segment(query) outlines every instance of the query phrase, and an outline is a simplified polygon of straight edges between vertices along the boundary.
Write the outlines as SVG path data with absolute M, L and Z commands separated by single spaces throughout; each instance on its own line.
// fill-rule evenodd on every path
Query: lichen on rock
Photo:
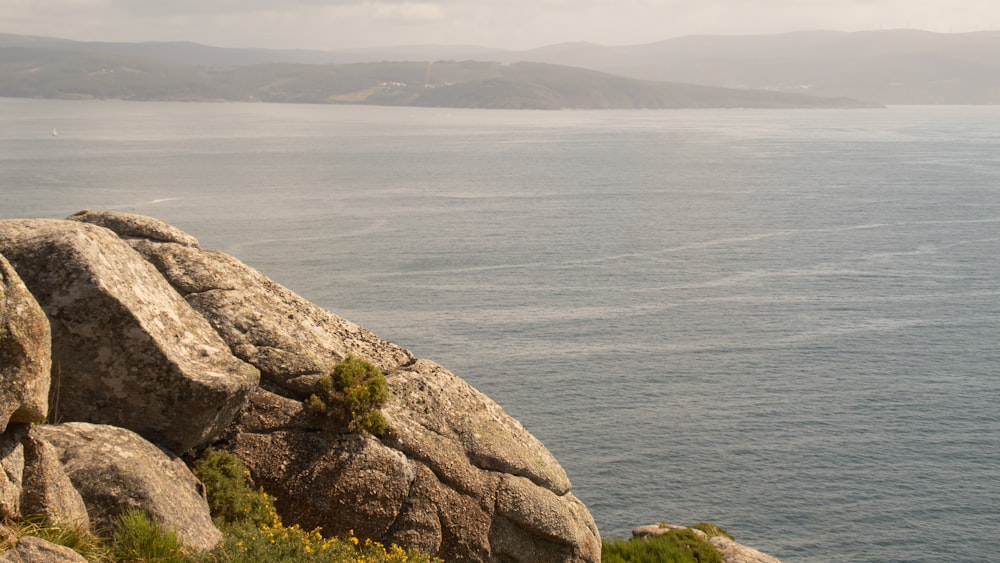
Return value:
M 185 545 L 201 550 L 212 549 L 223 537 L 212 521 L 203 486 L 181 459 L 157 447 L 131 431 L 111 426 L 85 423 L 58 424 L 38 427 L 40 437 L 55 447 L 71 481 L 83 498 L 95 529 L 112 530 L 117 515 L 130 508 L 139 508 L 157 520 L 165 529 L 174 531 Z
M 74 221 L 40 220 L 0 220 L 0 250 L 11 262 L 49 319 L 52 329 L 53 384 L 59 392 L 53 420 L 87 421 L 127 427 L 178 453 L 208 443 L 229 425 L 260 378 L 256 369 L 234 357 L 225 343 L 202 316 L 195 312 L 152 266 L 109 229 Z
M 48 320 L 37 302 L 6 258 L 0 255 L 0 433 L 4 432 L 9 423 L 41 421 L 47 414 L 51 367 L 50 328 Z

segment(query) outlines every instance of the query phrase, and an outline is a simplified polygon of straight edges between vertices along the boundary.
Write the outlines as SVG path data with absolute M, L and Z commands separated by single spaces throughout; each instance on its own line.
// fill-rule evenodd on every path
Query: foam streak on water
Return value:
M 745 542 L 788 561 L 995 561 L 995 531 L 1000 528 L 1000 233 L 1000 111 L 996 108 L 899 108 L 851 111 L 506 112 L 300 106 L 94 103 L 0 100 L 0 217 L 64 216 L 85 207 L 149 213 L 182 227 L 208 246 L 231 252 L 303 295 L 451 369 L 502 404 L 555 452 L 605 535 L 625 535 L 633 525 L 714 520 Z

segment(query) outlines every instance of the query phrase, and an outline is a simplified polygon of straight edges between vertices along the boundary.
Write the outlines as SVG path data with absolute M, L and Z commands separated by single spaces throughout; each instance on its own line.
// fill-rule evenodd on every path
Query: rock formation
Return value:
M 16 518 L 21 517 L 21 494 L 23 487 L 24 463 L 24 448 L 20 441 L 26 431 L 23 425 L 10 427 L 0 438 L 0 517 L 7 518 Z
M 9 422 L 30 422 L 42 419 L 47 415 L 51 367 L 50 334 L 49 324 L 43 312 L 20 278 L 6 259 L 0 255 L 0 434 L 4 431 Z
M 49 321 L 42 309 L 6 259 L 0 255 L 0 409 L 0 517 L 14 519 L 30 515 L 44 515 L 50 522 L 87 529 L 107 525 L 130 500 L 122 493 L 129 491 L 110 480 L 106 465 L 88 469 L 96 478 L 97 486 L 109 500 L 105 507 L 90 513 L 77 487 L 67 474 L 62 454 L 47 438 L 68 431 L 71 426 L 51 425 L 35 426 L 30 423 L 43 421 L 49 409 L 48 395 L 51 378 L 51 345 Z M 202 496 L 199 501 L 184 509 L 182 516 L 171 519 L 158 514 L 154 503 L 141 498 L 142 507 L 176 531 L 190 547 L 209 548 L 219 540 L 219 533 L 212 524 L 205 501 Z M 22 538 L 15 548 L 1 555 L 0 561 L 78 561 L 83 559 L 71 551 L 33 538 Z M 173 501 L 184 496 L 183 484 L 201 486 L 181 462 L 175 469 L 169 482 L 163 483 L 164 467 L 147 467 L 147 475 L 138 475 L 134 481 L 160 478 L 160 496 Z M 135 474 L 141 466 L 134 463 L 143 451 L 152 448 L 160 457 L 166 454 L 138 436 L 128 447 L 114 450 L 127 459 L 125 463 Z M 110 443 L 105 436 L 80 437 L 74 447 L 96 450 Z M 0 239 L 0 245 L 10 249 L 11 239 L 5 236 Z M 199 523 L 208 527 L 196 534 Z M 141 400 L 134 403 L 142 411 Z M 75 462 L 77 469 L 87 464 Z
M 71 549 L 51 543 L 36 537 L 26 536 L 21 538 L 17 545 L 10 551 L 0 554 L 0 563 L 87 563 L 86 559 Z
M 778 559 L 752 548 L 740 544 L 731 539 L 721 536 L 714 536 L 708 539 L 723 555 L 723 563 L 781 563 Z
M 412 361 L 413 357 L 407 350 L 382 340 L 365 329 L 309 302 L 234 258 L 221 252 L 201 249 L 193 237 L 152 218 L 122 213 L 83 211 L 70 216 L 73 221 L 97 224 L 111 228 L 152 264 L 173 287 L 198 313 L 208 320 L 236 356 L 259 369 L 263 377 L 282 387 L 306 393 L 317 377 L 327 373 L 350 353 L 368 359 L 387 372 Z M 142 233 L 155 233 L 154 237 L 136 238 Z
M 76 422 L 63 424 L 39 426 L 37 430 L 42 437 L 54 446 L 71 481 L 84 500 L 95 529 L 112 529 L 116 516 L 130 508 L 141 509 L 161 523 L 167 529 L 176 530 L 179 539 L 186 545 L 204 550 L 211 549 L 221 538 L 221 534 L 213 525 L 203 487 L 180 458 L 163 451 L 131 431 L 118 427 Z
M 538 442 L 521 429 L 525 441 L 520 452 L 505 434 L 509 417 L 493 421 L 485 397 L 437 365 L 423 360 L 388 377 L 395 398 L 385 410 L 390 429 L 381 441 L 369 435 L 318 432 L 318 424 L 303 411 L 302 403 L 262 389 L 255 395 L 225 447 L 245 460 L 254 478 L 268 490 L 277 491 L 279 507 L 290 519 L 307 527 L 341 530 L 353 528 L 358 534 L 439 554 L 448 561 L 596 561 L 600 559 L 599 536 L 587 509 L 567 490 L 555 491 L 535 483 L 530 477 L 542 482 L 552 481 L 568 489 L 569 483 L 561 469 L 545 463 L 521 476 L 490 468 L 489 454 L 509 446 L 512 451 L 507 463 L 513 465 L 533 456 L 545 461 L 549 455 L 532 447 Z M 405 394 L 405 377 L 416 378 L 423 371 L 426 386 L 456 387 L 447 404 L 434 404 L 439 418 L 458 411 L 468 413 L 473 425 L 454 420 L 435 428 L 420 426 L 400 397 L 420 400 Z M 453 400 L 464 392 L 483 402 Z M 581 546 L 593 549 L 591 559 L 584 557 Z M 476 447 L 476 441 L 489 442 L 490 446 Z M 466 449 L 460 441 L 464 439 L 473 444 Z
M 67 474 L 58 450 L 44 438 L 45 432 L 56 427 L 33 427 L 28 429 L 21 441 L 24 451 L 24 466 L 20 508 L 22 515 L 43 514 L 52 522 L 87 529 L 91 527 L 90 516 L 83 498 Z
M 69 420 L 116 425 L 131 429 L 176 452 L 207 444 L 231 423 L 260 377 L 256 369 L 234 358 L 227 347 L 204 318 L 194 312 L 149 263 L 108 229 L 73 221 L 38 220 L 0 221 L 0 252 L 11 262 L 48 317 L 52 328 L 53 392 L 54 421 Z
M 335 534 L 348 533 L 435 554 L 450 562 L 598 562 L 602 543 L 589 511 L 572 493 L 569 478 L 549 451 L 502 408 L 449 371 L 311 303 L 226 254 L 200 248 L 197 239 L 168 224 L 142 215 L 84 210 L 65 220 L 0 220 L 0 518 L 42 514 L 55 521 L 107 531 L 123 509 L 140 507 L 191 547 L 210 550 L 221 538 L 210 517 L 204 489 L 178 455 L 211 444 L 241 457 L 255 482 L 274 495 L 285 521 Z M 380 409 L 388 425 L 380 436 L 353 430 L 305 408 L 303 402 L 332 368 L 351 354 L 370 362 L 385 372 L 390 398 Z M 0 560 L 80 561 L 74 553 L 34 538 L 24 538 Z M 719 536 L 708 538 L 730 563 L 773 563 L 778 560 Z M 636 536 L 662 533 L 672 525 L 637 527 Z M 31 425 L 47 417 L 58 424 Z
M 27 458 L 51 459 L 55 450 L 71 482 L 82 495 L 91 523 L 104 523 L 126 504 L 141 505 L 193 546 L 209 547 L 219 538 L 212 527 L 177 521 L 170 511 L 187 511 L 198 519 L 207 514 L 196 483 L 177 458 L 144 442 L 125 428 L 177 454 L 212 443 L 243 458 L 255 481 L 276 496 L 286 521 L 340 535 L 352 529 L 359 535 L 435 553 L 450 561 L 599 562 L 601 541 L 589 511 L 573 494 L 565 472 L 543 445 L 491 400 L 442 367 L 383 340 L 368 331 L 310 303 L 230 256 L 201 248 L 195 238 L 155 219 L 132 214 L 84 211 L 66 220 L 0 220 L 0 248 L 47 316 L 52 331 L 53 399 L 60 424 L 32 429 L 29 449 L 19 433 L 0 444 L 0 461 L 11 478 L 0 486 L 0 509 L 7 501 L 12 515 L 21 509 Z M 381 438 L 333 426 L 303 409 L 302 402 L 319 379 L 350 354 L 372 362 L 386 373 L 391 399 L 382 409 L 389 426 Z M 45 403 L 27 401 L 17 421 L 38 420 L 47 410 Z M 13 348 L 0 366 L 31 364 L 27 350 Z M 192 503 L 190 509 L 167 506 L 181 496 Z M 93 471 L 107 471 L 112 479 L 85 478 Z M 168 475 L 167 483 L 151 481 L 148 472 Z

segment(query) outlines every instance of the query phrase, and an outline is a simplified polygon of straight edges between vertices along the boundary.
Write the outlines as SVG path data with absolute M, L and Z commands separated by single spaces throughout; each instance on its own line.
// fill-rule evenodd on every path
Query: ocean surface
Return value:
M 0 217 L 63 217 L 84 208 L 139 212 L 163 219 L 199 238 L 203 246 L 227 251 L 315 302 L 449 368 L 497 401 L 545 443 L 559 459 L 606 537 L 625 537 L 640 524 L 717 522 L 741 541 L 789 562 L 922 561 L 1000 561 L 1000 107 L 897 107 L 881 110 L 578 111 L 536 112 L 323 106 L 0 100 Z

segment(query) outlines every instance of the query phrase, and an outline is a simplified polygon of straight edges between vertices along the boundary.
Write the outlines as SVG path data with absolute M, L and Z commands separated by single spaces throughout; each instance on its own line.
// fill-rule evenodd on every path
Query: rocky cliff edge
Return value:
M 254 481 L 276 496 L 284 519 L 333 534 L 348 533 L 422 550 L 452 561 L 541 562 L 599 562 L 601 540 L 589 511 L 572 493 L 568 477 L 549 451 L 496 403 L 444 368 L 381 339 L 365 329 L 320 308 L 224 253 L 202 249 L 195 238 L 153 218 L 125 213 L 82 211 L 65 220 L 0 220 L 0 466 L 0 518 L 38 513 L 99 527 L 129 506 L 139 506 L 173 529 L 187 545 L 208 549 L 221 537 L 209 519 L 204 490 L 177 455 L 214 445 L 243 459 Z M 388 425 L 380 437 L 321 421 L 302 404 L 318 381 L 349 355 L 367 360 L 385 372 L 390 398 L 381 409 Z M 49 425 L 32 425 L 48 416 Z

